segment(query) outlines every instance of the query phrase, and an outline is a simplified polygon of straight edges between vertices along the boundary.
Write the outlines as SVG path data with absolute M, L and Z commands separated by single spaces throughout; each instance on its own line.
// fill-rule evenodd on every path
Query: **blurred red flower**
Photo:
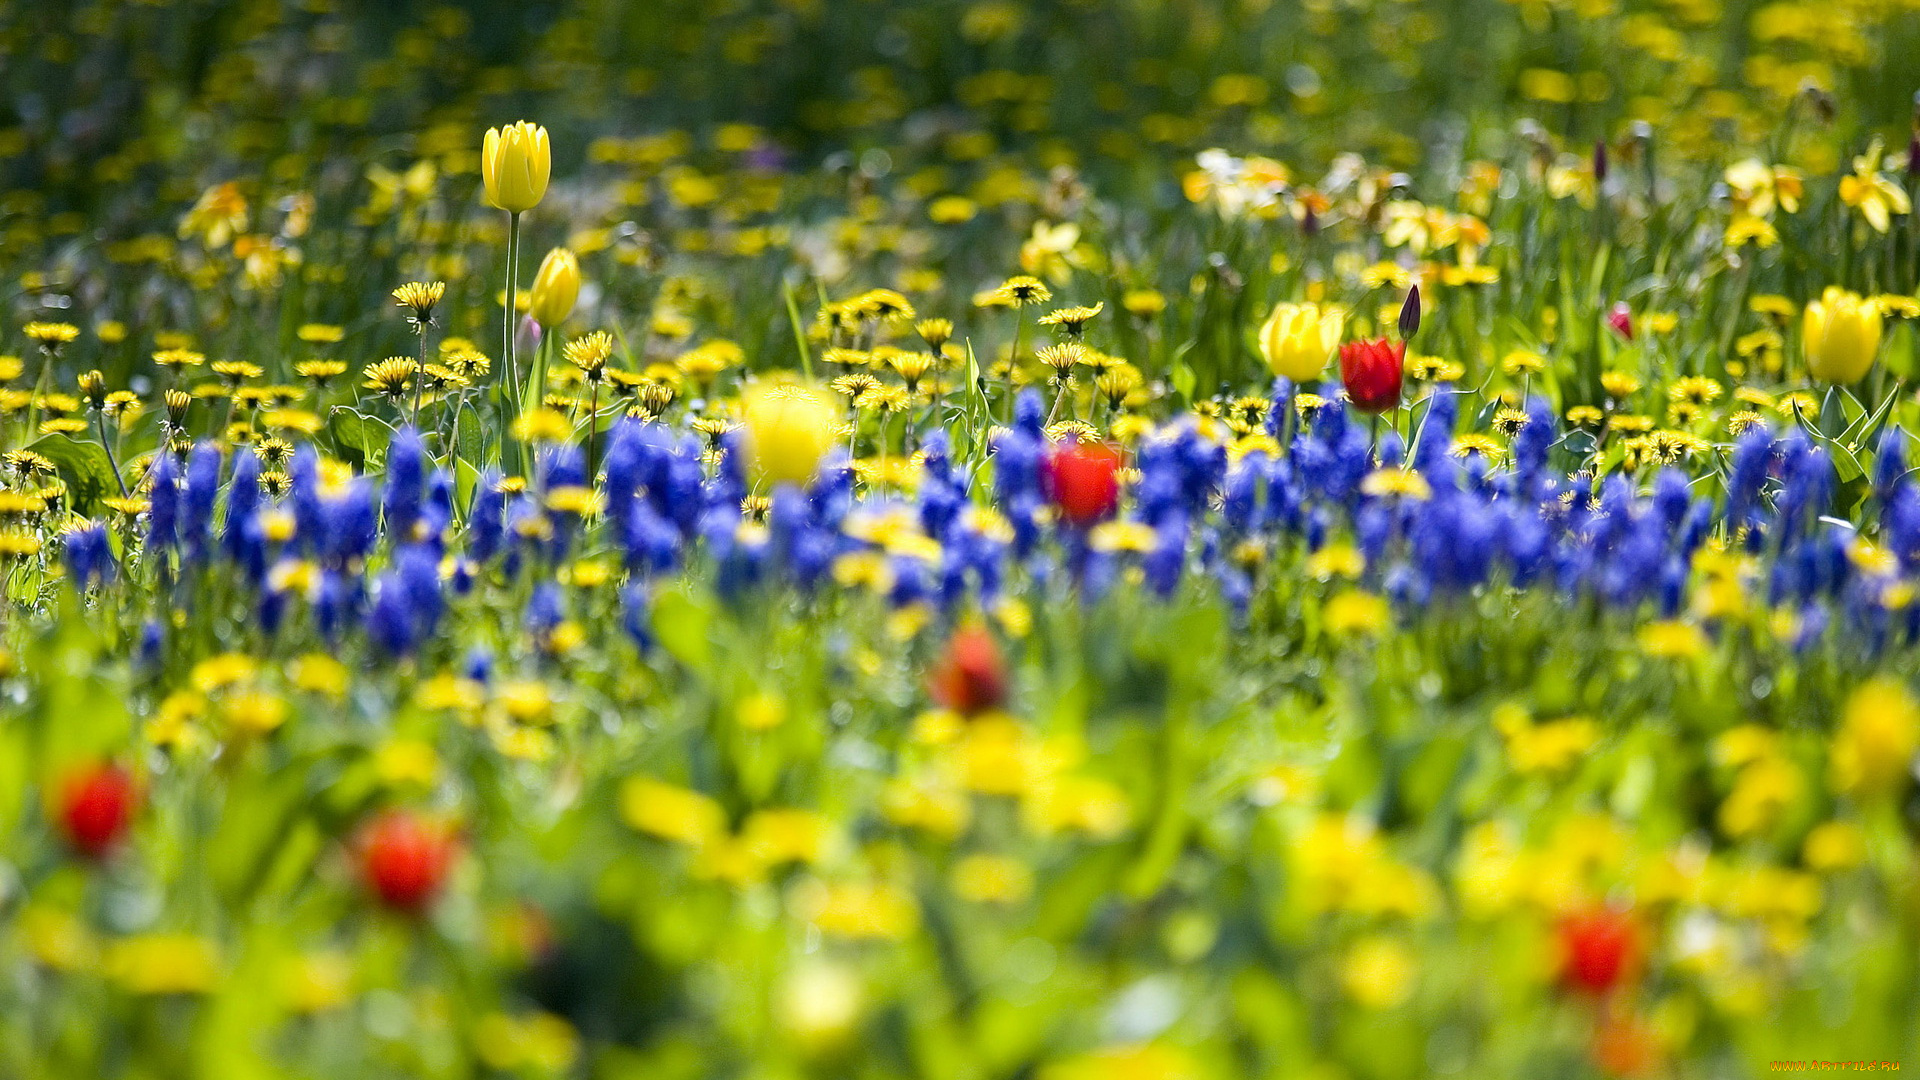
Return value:
M 933 700 L 943 707 L 969 716 L 1001 707 L 1008 697 L 1008 678 L 1004 659 L 995 640 L 983 627 L 971 626 L 958 629 L 949 641 L 943 655 L 930 672 L 929 687 Z
M 58 824 L 68 843 L 81 854 L 90 858 L 103 857 L 118 843 L 129 827 L 138 801 L 138 793 L 131 775 L 117 764 L 96 763 L 77 768 L 66 775 L 59 786 L 57 809 Z
M 431 904 L 442 887 L 457 850 L 457 841 L 446 827 L 408 812 L 395 810 L 380 815 L 364 830 L 360 846 L 362 876 L 370 889 L 385 906 L 405 912 L 419 912 Z
M 1631 977 L 1638 962 L 1640 945 L 1638 929 L 1628 914 L 1611 908 L 1601 907 L 1563 917 L 1558 928 L 1562 953 L 1561 980 L 1569 988 L 1600 995 Z

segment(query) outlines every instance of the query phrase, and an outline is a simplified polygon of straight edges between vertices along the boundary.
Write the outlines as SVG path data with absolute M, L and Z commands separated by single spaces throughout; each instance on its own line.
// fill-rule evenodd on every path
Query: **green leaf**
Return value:
M 76 441 L 63 433 L 44 437 L 28 445 L 27 449 L 42 455 L 58 467 L 68 485 L 70 498 L 75 511 L 85 515 L 99 499 L 119 491 L 111 463 L 104 447 L 98 443 Z
M 452 451 L 457 461 L 469 463 L 477 467 L 483 463 L 484 446 L 480 421 L 476 411 L 468 404 L 463 404 L 456 418 Z
M 344 405 L 334 407 L 330 415 L 329 427 L 338 448 L 346 455 L 357 460 L 363 467 L 383 457 L 393 432 L 385 422 Z
M 653 627 L 656 638 L 670 655 L 696 673 L 706 674 L 711 669 L 713 648 L 711 637 L 713 610 L 710 600 L 678 590 L 667 590 L 658 595 L 653 604 Z
M 479 473 L 471 463 L 462 459 L 455 462 L 454 475 L 457 512 L 464 515 L 472 505 L 472 499 L 480 479 Z

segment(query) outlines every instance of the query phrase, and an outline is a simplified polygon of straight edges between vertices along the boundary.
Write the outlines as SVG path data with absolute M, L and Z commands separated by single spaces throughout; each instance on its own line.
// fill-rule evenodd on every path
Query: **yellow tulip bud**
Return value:
M 1852 292 L 1829 285 L 1818 300 L 1809 303 L 1805 309 L 1803 342 L 1809 373 L 1815 380 L 1842 384 L 1856 382 L 1870 370 L 1878 350 L 1882 334 L 1882 312 L 1877 304 Z
M 1298 382 L 1316 378 L 1322 373 L 1343 332 L 1346 312 L 1338 306 L 1313 303 L 1300 304 L 1283 302 L 1276 305 L 1259 332 L 1259 347 L 1273 374 Z
M 522 121 L 500 128 L 487 130 L 482 155 L 483 184 L 487 201 L 495 206 L 513 213 L 522 213 L 537 206 L 545 194 L 550 175 L 551 157 L 548 134 L 545 128 L 527 121 Z
M 771 484 L 786 482 L 804 484 L 812 478 L 822 457 L 833 444 L 837 417 L 836 404 L 829 394 L 809 385 L 756 385 L 743 394 L 744 445 L 755 475 Z
M 564 322 L 575 306 L 581 286 L 581 274 L 576 256 L 570 249 L 556 247 L 548 253 L 540 265 L 531 290 L 529 314 L 541 327 L 550 329 Z

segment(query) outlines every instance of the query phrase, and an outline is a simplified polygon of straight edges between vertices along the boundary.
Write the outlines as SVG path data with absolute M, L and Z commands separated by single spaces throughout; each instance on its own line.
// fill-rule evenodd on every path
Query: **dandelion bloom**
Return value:
M 810 480 L 833 441 L 837 411 L 830 397 L 814 387 L 793 384 L 755 387 L 743 395 L 743 417 L 748 455 L 757 475 L 768 482 L 803 484 Z

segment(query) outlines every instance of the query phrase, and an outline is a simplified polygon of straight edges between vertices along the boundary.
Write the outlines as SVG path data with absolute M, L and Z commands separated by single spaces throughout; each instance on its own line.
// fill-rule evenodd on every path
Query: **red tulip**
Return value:
M 374 819 L 362 836 L 360 850 L 362 875 L 368 887 L 385 906 L 405 912 L 419 912 L 429 906 L 440 891 L 457 850 L 457 842 L 447 828 L 404 811 L 389 811 Z
M 1119 500 L 1119 453 L 1112 447 L 1103 443 L 1069 442 L 1053 450 L 1047 459 L 1045 470 L 1048 490 L 1054 505 L 1064 520 L 1076 526 L 1085 526 L 1110 516 L 1116 508 Z
M 1559 935 L 1562 952 L 1561 980 L 1570 988 L 1597 995 L 1603 994 L 1632 975 L 1639 958 L 1639 931 L 1627 913 L 1602 907 L 1568 916 L 1560 922 Z
M 137 805 L 138 795 L 133 779 L 123 767 L 108 762 L 83 766 L 67 774 L 60 784 L 56 808 L 58 824 L 68 843 L 81 854 L 90 858 L 99 858 L 107 854 L 126 833 Z
M 1608 326 L 1625 339 L 1631 342 L 1634 338 L 1634 333 L 1629 306 L 1624 302 L 1617 302 L 1612 306 L 1607 315 L 1606 319 Z
M 1400 402 L 1403 376 L 1405 341 L 1391 343 L 1383 338 L 1377 340 L 1349 342 L 1340 347 L 1341 376 L 1353 408 L 1360 413 L 1377 414 L 1396 408 Z
M 945 708 L 970 716 L 1001 707 L 1008 697 L 1008 678 L 1004 660 L 993 637 L 983 628 L 974 626 L 958 629 L 949 641 L 945 653 L 929 673 L 929 691 L 935 702 Z

